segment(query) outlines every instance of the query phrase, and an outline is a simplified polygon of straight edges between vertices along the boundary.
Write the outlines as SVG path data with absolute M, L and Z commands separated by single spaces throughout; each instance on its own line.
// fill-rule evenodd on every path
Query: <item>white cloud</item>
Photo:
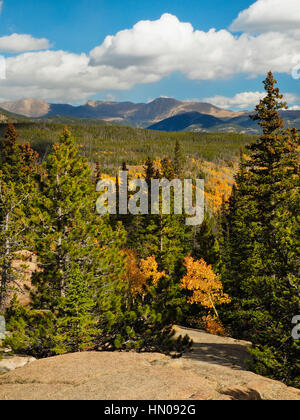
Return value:
M 26 34 L 18 34 L 14 33 L 14 34 L 7 36 L 0 37 L 0 52 L 17 53 L 27 51 L 41 50 L 50 48 L 50 44 L 48 40 L 44 38 L 40 39 L 34 38 L 30 35 Z
M 245 33 L 236 37 L 229 31 L 212 29 L 206 32 L 194 29 L 190 23 L 180 22 L 178 18 L 170 14 L 165 14 L 157 21 L 140 21 L 132 28 L 119 32 L 113 36 L 106 37 L 103 43 L 91 51 L 90 55 L 48 50 L 44 51 L 22 53 L 6 60 L 7 80 L 0 80 L 0 101 L 20 99 L 22 97 L 36 97 L 54 102 L 72 102 L 81 103 L 90 97 L 102 91 L 129 90 L 136 84 L 156 82 L 175 71 L 180 72 L 191 80 L 210 80 L 231 78 L 242 73 L 248 76 L 264 76 L 270 69 L 275 72 L 290 73 L 300 61 L 300 37 L 295 33 L 275 32 L 267 32 L 256 36 Z M 0 38 L 0 51 L 21 51 L 48 48 L 50 43 L 46 40 L 38 40 L 26 35 L 15 35 Z M 257 103 L 257 93 L 237 94 L 234 102 L 227 107 L 247 107 Z M 221 102 L 223 97 L 218 97 Z
M 266 92 L 242 92 L 235 95 L 234 97 L 216 96 L 204 99 L 204 102 L 207 102 L 224 109 L 233 109 L 246 110 L 253 109 L 259 102 L 262 99 L 266 96 Z M 289 104 L 293 104 L 299 99 L 296 95 L 289 93 L 284 94 L 284 100 Z
M 288 108 L 290 109 L 287 110 L 294 111 L 299 111 L 300 110 L 300 106 L 299 105 L 295 105 Z
M 300 0 L 258 0 L 248 8 L 240 13 L 237 18 L 232 24 L 230 28 L 233 31 L 239 31 L 255 33 L 272 32 L 290 32 L 295 30 L 298 31 L 300 26 Z
M 300 62 L 300 38 L 294 38 L 284 33 L 267 33 L 256 36 L 246 34 L 236 37 L 227 30 L 216 31 L 214 28 L 206 32 L 195 30 L 190 23 L 182 23 L 174 15 L 165 14 L 157 21 L 140 21 L 132 29 L 119 32 L 114 36 L 108 36 L 100 46 L 91 51 L 91 64 L 95 66 L 102 65 L 123 69 L 131 67 L 137 68 L 146 75 L 152 74 L 160 78 L 175 71 L 180 71 L 190 79 L 199 80 L 210 80 L 231 77 L 240 73 L 245 73 L 255 76 L 264 74 L 271 69 L 275 72 L 283 72 L 290 73 L 294 65 Z
M 82 102 L 98 92 L 117 89 L 122 90 L 129 90 L 135 83 L 152 82 L 157 80 L 156 76 L 152 76 L 151 74 L 145 75 L 135 68 L 121 69 L 123 70 L 102 66 L 93 67 L 89 65 L 89 57 L 85 54 L 78 55 L 61 51 L 41 51 L 22 54 L 6 59 L 6 80 L 0 80 L 0 102 L 29 97 L 34 97 L 50 101 L 65 102 Z

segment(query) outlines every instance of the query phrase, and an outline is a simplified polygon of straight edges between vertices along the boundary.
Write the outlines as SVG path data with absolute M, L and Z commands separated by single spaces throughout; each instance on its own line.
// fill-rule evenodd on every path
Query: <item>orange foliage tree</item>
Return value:
M 181 288 L 194 293 L 188 298 L 188 303 L 193 304 L 199 304 L 208 309 L 213 311 L 215 315 L 213 317 L 210 312 L 209 315 L 203 319 L 206 323 L 207 329 L 209 332 L 222 334 L 225 332 L 219 320 L 219 316 L 216 307 L 218 305 L 231 303 L 229 295 L 225 294 L 223 290 L 223 286 L 218 275 L 214 273 L 212 266 L 208 265 L 203 259 L 195 261 L 192 257 L 186 257 L 184 265 L 187 269 L 187 273 L 181 280 Z
M 125 275 L 129 285 L 132 296 L 135 298 L 139 295 L 145 297 L 148 293 L 149 286 L 152 285 L 156 286 L 162 278 L 166 277 L 165 271 L 161 272 L 158 271 L 158 264 L 154 256 L 151 256 L 145 259 L 142 259 L 139 263 L 136 252 L 130 250 L 126 251 L 127 256 L 126 263 L 127 269 Z

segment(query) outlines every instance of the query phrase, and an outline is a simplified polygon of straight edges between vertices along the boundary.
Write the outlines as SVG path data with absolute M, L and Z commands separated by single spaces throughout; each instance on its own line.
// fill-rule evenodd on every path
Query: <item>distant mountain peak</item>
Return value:
M 10 112 L 28 117 L 40 117 L 45 115 L 49 113 L 50 108 L 50 104 L 42 100 L 34 98 L 25 98 L 18 101 L 12 102 L 6 102 L 1 104 L 1 108 L 5 109 L 5 110 Z
M 176 98 L 163 97 L 159 97 L 149 102 L 149 104 L 153 104 L 170 103 L 181 103 L 180 101 L 175 99 Z

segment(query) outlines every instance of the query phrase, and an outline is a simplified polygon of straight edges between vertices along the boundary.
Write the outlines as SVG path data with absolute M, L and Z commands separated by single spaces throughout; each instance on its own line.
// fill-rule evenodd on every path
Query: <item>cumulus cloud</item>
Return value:
M 27 51 L 42 50 L 50 48 L 50 44 L 48 40 L 44 38 L 38 39 L 34 38 L 30 35 L 26 34 L 18 34 L 14 33 L 14 34 L 7 36 L 0 37 L 0 52 L 17 53 Z
M 256 105 L 259 101 L 261 99 L 264 97 L 264 93 L 260 92 L 242 92 L 237 94 L 233 97 L 229 97 L 218 95 L 204 99 L 204 102 L 207 102 L 224 109 L 244 109 L 246 110 L 251 108 Z
M 204 101 L 224 109 L 234 109 L 247 110 L 251 109 L 256 106 L 259 101 L 265 97 L 265 92 L 242 92 L 235 95 L 234 97 L 216 96 L 204 99 Z M 284 96 L 284 100 L 289 104 L 294 104 L 298 99 L 297 95 L 292 94 L 287 92 Z
M 298 31 L 300 26 L 300 4 L 299 0 L 258 0 L 248 8 L 240 13 L 237 18 L 232 24 L 230 28 L 233 31 L 239 31 L 256 33 L 269 32 L 289 32 Z
M 210 80 L 231 78 L 239 74 L 250 76 L 262 76 L 269 70 L 282 73 L 290 73 L 300 61 L 300 36 L 286 32 L 267 32 L 256 35 L 246 33 L 236 36 L 228 30 L 218 30 L 212 29 L 208 31 L 195 30 L 190 23 L 182 22 L 174 15 L 164 14 L 160 19 L 153 21 L 140 21 L 130 29 L 121 31 L 112 36 L 107 36 L 102 44 L 93 49 L 89 54 L 73 54 L 68 52 L 48 50 L 50 44 L 46 39 L 38 40 L 26 35 L 14 35 L 0 38 L 0 51 L 13 51 L 46 50 L 19 54 L 6 60 L 6 80 L 0 80 L 0 100 L 13 100 L 21 97 L 34 97 L 57 102 L 82 102 L 101 91 L 128 90 L 137 84 L 156 82 L 173 72 L 180 72 L 192 80 Z M 237 103 L 236 107 L 257 102 L 257 92 L 247 96 L 243 94 L 235 99 Z M 271 0 L 258 0 L 262 2 Z
M 99 91 L 116 90 L 129 90 L 135 83 L 152 82 L 157 80 L 156 76 L 149 75 L 145 75 L 135 68 L 130 68 L 121 70 L 103 66 L 94 67 L 89 65 L 90 58 L 85 54 L 78 55 L 61 51 L 49 51 L 45 51 L 26 53 L 22 54 L 6 59 L 6 80 L 0 80 L 0 101 L 20 99 L 20 97 L 35 97 L 46 100 L 61 102 L 76 102 L 85 100 Z
M 169 14 L 165 14 L 157 21 L 140 21 L 132 29 L 119 32 L 114 36 L 108 36 L 101 45 L 90 52 L 92 66 L 105 65 L 115 68 L 121 68 L 138 67 L 145 75 L 150 73 L 160 78 L 175 71 L 180 71 L 190 79 L 199 80 L 210 80 L 231 77 L 239 73 L 245 73 L 255 76 L 266 73 L 270 68 L 275 72 L 284 72 L 289 73 L 294 65 L 300 61 L 300 38 L 292 38 L 286 33 L 267 33 L 256 36 L 244 34 L 238 37 L 226 30 L 217 31 L 213 28 L 207 32 L 195 30 L 191 24 L 180 22 L 177 17 Z

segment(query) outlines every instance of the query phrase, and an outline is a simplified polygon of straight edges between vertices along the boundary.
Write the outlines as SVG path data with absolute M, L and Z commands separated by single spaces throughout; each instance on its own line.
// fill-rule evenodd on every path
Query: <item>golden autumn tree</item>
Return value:
M 188 299 L 188 303 L 193 304 L 199 304 L 210 311 L 209 312 L 208 316 L 203 318 L 206 324 L 207 332 L 223 334 L 225 332 L 219 320 L 219 315 L 216 306 L 223 304 L 227 304 L 231 302 L 229 295 L 225 294 L 223 290 L 223 286 L 218 275 L 214 273 L 212 266 L 208 265 L 203 259 L 195 260 L 191 257 L 186 257 L 184 265 L 187 271 L 186 275 L 181 280 L 181 287 L 185 290 L 193 293 Z
M 158 264 L 154 256 L 151 256 L 145 259 L 141 259 L 139 263 L 136 252 L 130 250 L 126 251 L 127 256 L 126 263 L 127 269 L 125 275 L 129 285 L 131 293 L 134 298 L 138 295 L 144 297 L 147 295 L 150 284 L 156 286 L 162 278 L 166 277 L 165 271 L 161 272 L 158 271 Z

